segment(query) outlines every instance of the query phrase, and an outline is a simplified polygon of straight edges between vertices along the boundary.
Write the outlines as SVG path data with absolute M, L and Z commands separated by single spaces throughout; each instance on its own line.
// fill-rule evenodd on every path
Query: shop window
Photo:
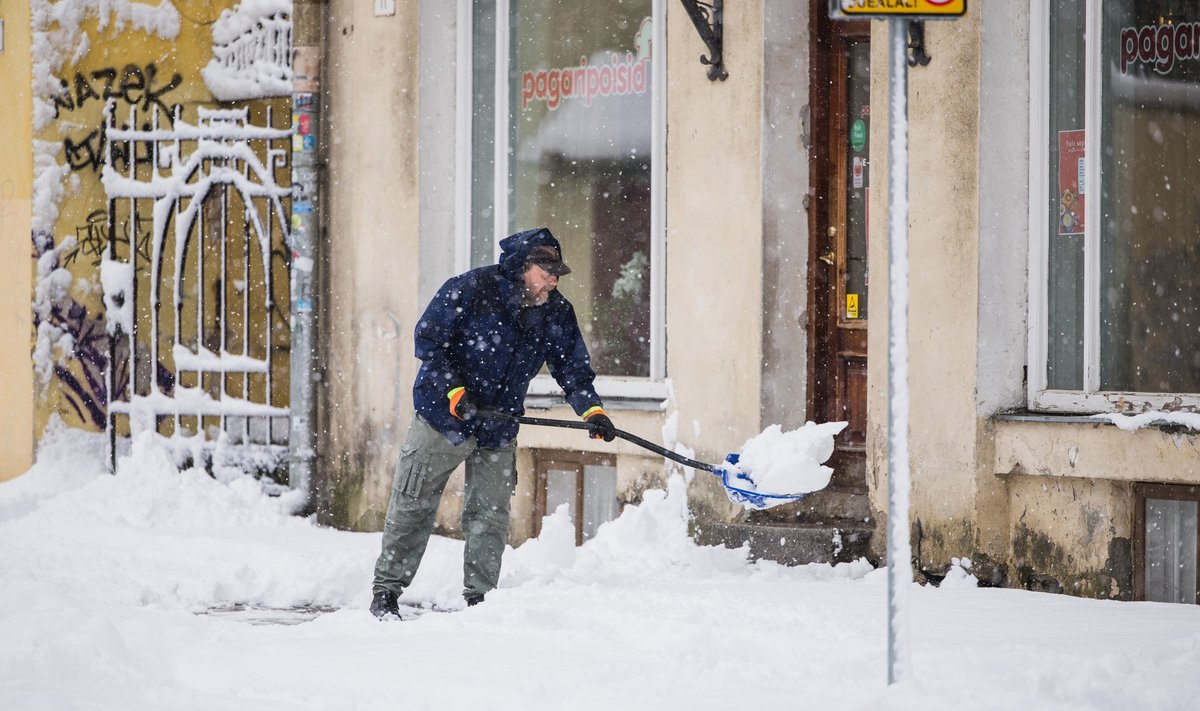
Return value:
M 1031 39 L 1034 68 L 1031 106 L 1033 113 L 1030 307 L 1030 394 L 1034 408 L 1067 411 L 1103 411 L 1148 403 L 1156 407 L 1200 404 L 1200 240 L 1195 239 L 1200 213 L 1200 103 L 1200 5 L 1161 0 L 1056 0 L 1035 5 Z
M 1134 537 L 1135 561 L 1135 597 L 1142 600 L 1194 604 L 1200 603 L 1200 569 L 1197 564 L 1200 557 L 1200 529 L 1198 525 L 1198 512 L 1200 508 L 1200 486 L 1139 485 L 1136 490 Z
M 665 375 L 659 255 L 662 241 L 660 192 L 663 142 L 655 115 L 655 78 L 651 60 L 656 0 L 630 0 L 620 3 L 566 3 L 555 0 L 475 0 L 471 17 L 470 124 L 470 188 L 469 250 L 471 267 L 494 262 L 498 239 L 522 229 L 546 225 L 562 242 L 565 260 L 574 270 L 558 287 L 574 306 L 604 393 L 604 377 L 660 379 Z
M 539 535 L 542 518 L 547 514 L 556 511 L 560 505 L 566 504 L 575 528 L 577 546 L 593 537 L 603 523 L 614 519 L 619 515 L 620 505 L 617 495 L 617 472 L 614 460 L 610 456 L 586 453 L 539 450 L 534 453 L 536 480 L 534 535 Z

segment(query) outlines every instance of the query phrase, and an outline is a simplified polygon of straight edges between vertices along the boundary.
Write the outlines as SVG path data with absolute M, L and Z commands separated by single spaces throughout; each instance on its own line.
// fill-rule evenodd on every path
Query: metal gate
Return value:
M 100 270 L 110 337 L 110 365 L 106 373 L 110 466 L 132 439 L 151 432 L 173 448 L 178 466 L 233 466 L 260 473 L 283 473 L 287 466 L 290 327 L 288 304 L 291 127 L 275 128 L 272 108 L 265 106 L 265 126 L 252 125 L 248 109 L 198 109 L 196 124 L 185 123 L 178 108 L 172 118 L 154 111 L 140 124 L 135 108 L 120 127 L 111 101 L 106 113 L 104 185 L 107 197 L 109 235 L 129 235 L 128 240 L 111 239 Z

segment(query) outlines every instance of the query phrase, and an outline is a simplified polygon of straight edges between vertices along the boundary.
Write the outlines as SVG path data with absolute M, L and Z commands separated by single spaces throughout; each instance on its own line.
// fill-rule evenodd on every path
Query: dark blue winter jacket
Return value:
M 534 247 L 547 244 L 559 249 L 559 243 L 548 229 L 542 228 L 511 235 L 500 242 L 502 253 L 498 264 L 477 268 L 448 280 L 437 292 L 415 328 L 415 351 L 422 363 L 414 385 L 414 404 L 417 412 L 456 445 L 474 434 L 481 447 L 496 448 L 515 440 L 518 424 L 480 416 L 463 422 L 449 412 L 448 392 L 460 386 L 465 387 L 466 396 L 480 408 L 521 415 L 529 384 L 545 363 L 565 393 L 567 401 L 578 415 L 602 403 L 593 386 L 595 375 L 570 302 L 555 289 L 543 306 L 522 307 L 524 261 Z

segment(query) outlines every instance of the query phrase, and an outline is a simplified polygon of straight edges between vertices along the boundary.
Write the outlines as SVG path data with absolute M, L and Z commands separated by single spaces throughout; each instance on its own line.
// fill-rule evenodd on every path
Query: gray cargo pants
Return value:
M 473 436 L 456 446 L 417 414 L 413 420 L 396 468 L 382 542 L 382 550 L 375 566 L 373 592 L 390 591 L 398 595 L 410 585 L 424 553 L 435 523 L 435 515 L 444 489 L 451 474 L 461 463 L 466 462 L 465 492 L 462 525 L 465 541 L 464 564 L 464 597 L 482 595 L 497 586 L 509 524 L 510 501 L 516 485 L 515 442 L 498 449 L 480 448 Z

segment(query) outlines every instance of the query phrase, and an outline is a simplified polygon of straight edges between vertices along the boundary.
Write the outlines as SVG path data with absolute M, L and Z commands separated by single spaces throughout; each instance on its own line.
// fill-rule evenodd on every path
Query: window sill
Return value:
M 606 397 L 604 401 L 604 408 L 609 411 L 665 412 L 666 407 L 666 401 L 650 398 Z M 531 393 L 526 399 L 524 404 L 527 410 L 548 410 L 560 407 L 568 407 L 563 395 L 535 395 Z
M 1094 419 L 1090 415 L 1074 414 L 1049 413 L 1030 411 L 1020 411 L 996 414 L 992 417 L 992 421 L 1003 422 L 1032 422 L 1050 424 L 1083 424 L 1102 425 L 1113 424 L 1104 420 Z
M 652 412 L 665 411 L 668 393 L 666 382 L 639 378 L 598 377 L 595 382 L 596 391 L 603 400 L 606 409 L 615 410 L 632 410 Z M 565 405 L 564 396 L 559 386 L 550 376 L 540 375 L 531 382 L 525 402 L 526 408 L 539 409 L 547 409 Z
M 1173 421 L 1183 419 L 1198 420 L 1194 413 L 1151 412 L 1134 415 L 1126 415 L 1118 413 L 1098 413 L 1094 415 L 1070 413 L 1051 413 L 1031 411 L 1021 411 L 993 415 L 992 420 L 998 422 L 1025 422 L 1049 424 L 1078 424 L 1098 426 L 1110 425 L 1131 433 L 1139 429 L 1157 430 L 1170 434 L 1200 434 L 1200 425 L 1191 421 Z M 1131 424 L 1125 425 L 1112 421 L 1111 417 L 1126 418 Z M 1137 418 L 1142 418 L 1146 421 L 1132 424 Z

